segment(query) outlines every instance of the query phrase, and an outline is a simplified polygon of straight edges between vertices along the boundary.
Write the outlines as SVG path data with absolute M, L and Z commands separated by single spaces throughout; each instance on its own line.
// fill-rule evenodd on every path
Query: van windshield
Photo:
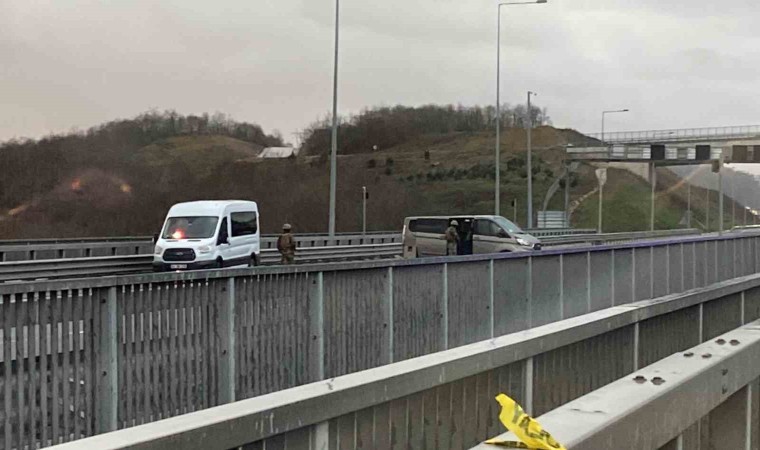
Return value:
M 523 233 L 519 226 L 518 226 L 512 222 L 505 218 L 500 216 L 498 216 L 493 218 L 494 222 L 495 222 L 510 234 Z
M 170 217 L 167 221 L 163 234 L 163 239 L 203 239 L 212 237 L 215 233 L 218 220 L 218 217 L 208 216 L 198 216 L 196 217 Z

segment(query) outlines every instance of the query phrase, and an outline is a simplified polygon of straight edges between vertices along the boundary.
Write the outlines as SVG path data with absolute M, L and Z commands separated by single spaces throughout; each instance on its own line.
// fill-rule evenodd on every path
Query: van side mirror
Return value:
M 229 239 L 227 235 L 225 234 L 221 234 L 218 239 L 217 241 L 217 245 L 225 244 L 229 244 Z
M 507 232 L 502 229 L 500 229 L 497 233 L 497 237 L 502 238 L 508 238 L 510 237 Z
M 154 233 L 152 239 L 153 244 L 156 244 L 159 238 L 159 234 L 158 233 Z

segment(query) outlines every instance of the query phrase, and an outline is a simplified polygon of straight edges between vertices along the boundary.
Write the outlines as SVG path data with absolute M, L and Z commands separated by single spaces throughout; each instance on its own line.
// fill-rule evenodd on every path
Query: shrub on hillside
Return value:
M 428 134 L 470 133 L 494 130 L 495 110 L 494 106 L 480 107 L 469 107 L 449 105 L 427 105 L 419 107 L 411 107 L 399 106 L 368 109 L 357 115 L 339 119 L 339 131 L 341 146 L 340 154 L 368 153 L 374 148 L 389 148 L 419 136 Z M 302 149 L 307 154 L 315 154 L 324 152 L 330 148 L 332 119 L 326 116 L 305 129 Z M 511 108 L 505 104 L 505 111 L 502 117 L 502 126 L 506 128 L 514 126 L 515 117 L 522 117 L 526 115 L 525 107 L 521 105 Z M 546 110 L 533 106 L 531 112 L 534 125 L 550 123 Z

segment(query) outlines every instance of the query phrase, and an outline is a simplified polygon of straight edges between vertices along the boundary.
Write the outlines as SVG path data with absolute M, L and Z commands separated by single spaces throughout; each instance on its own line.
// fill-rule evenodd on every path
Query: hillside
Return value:
M 260 202 L 263 232 L 276 232 L 284 221 L 293 223 L 297 233 L 326 231 L 328 202 L 329 165 L 325 154 L 278 160 L 262 160 L 255 157 L 263 146 L 277 144 L 276 138 L 262 134 L 253 140 L 230 132 L 203 132 L 163 133 L 154 137 L 124 138 L 118 146 L 98 144 L 98 132 L 74 136 L 76 146 L 66 137 L 57 138 L 66 145 L 53 151 L 49 141 L 13 143 L 0 146 L 0 175 L 5 189 L 0 194 L 0 239 L 42 237 L 144 235 L 157 231 L 169 206 L 176 202 L 200 199 L 243 198 Z M 493 133 L 488 131 L 456 132 L 419 134 L 389 148 L 366 152 L 341 152 L 339 163 L 337 222 L 338 231 L 355 231 L 361 228 L 361 188 L 366 185 L 369 191 L 368 226 L 371 230 L 399 229 L 405 215 L 474 213 L 489 214 L 493 212 Z M 605 189 L 605 232 L 648 229 L 649 184 L 626 171 L 610 169 L 609 182 Z M 508 127 L 502 137 L 502 215 L 513 219 L 512 199 L 517 199 L 517 222 L 524 226 L 526 208 L 525 129 Z M 546 191 L 560 172 L 564 143 L 581 141 L 585 138 L 574 131 L 542 126 L 533 130 L 535 211 L 539 209 Z M 658 195 L 657 228 L 677 228 L 685 210 L 685 191 L 674 174 L 661 168 Z M 582 166 L 571 180 L 571 200 L 585 198 L 572 217 L 574 227 L 596 227 L 596 184 L 591 166 Z M 563 199 L 561 188 L 549 205 L 549 209 L 562 209 Z M 703 222 L 702 202 L 694 201 L 695 218 Z M 702 199 L 706 197 L 694 188 L 693 197 Z

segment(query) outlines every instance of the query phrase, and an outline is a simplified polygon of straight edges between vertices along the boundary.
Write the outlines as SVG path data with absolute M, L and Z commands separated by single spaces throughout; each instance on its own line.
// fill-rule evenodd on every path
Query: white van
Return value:
M 407 217 L 404 222 L 403 233 L 403 257 L 410 258 L 428 256 L 446 256 L 445 232 L 452 220 L 456 220 L 458 224 L 457 231 L 460 237 L 458 255 L 529 251 L 533 250 L 540 250 L 542 246 L 540 240 L 520 229 L 516 224 L 501 216 L 484 215 L 448 216 Z
M 155 271 L 205 269 L 247 265 L 256 266 L 260 261 L 260 243 L 259 216 L 257 204 L 251 201 L 198 201 L 176 204 L 170 208 L 160 234 L 156 236 L 153 266 Z

